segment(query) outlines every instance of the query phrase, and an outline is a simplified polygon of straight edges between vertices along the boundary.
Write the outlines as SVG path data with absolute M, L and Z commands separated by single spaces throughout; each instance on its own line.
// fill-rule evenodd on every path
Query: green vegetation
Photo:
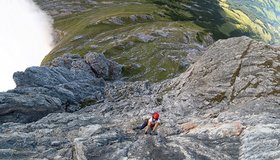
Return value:
M 279 44 L 280 40 L 280 23 L 279 19 L 280 13 L 280 1 L 278 0 L 268 0 L 270 1 L 262 0 L 253 1 L 249 0 L 241 0 L 243 1 L 237 0 L 226 0 L 229 5 L 228 9 L 229 8 L 232 10 L 237 10 L 241 11 L 246 15 L 249 17 L 252 22 L 257 23 L 257 21 L 261 21 L 263 25 L 261 25 L 261 31 L 259 28 L 257 32 L 261 35 L 266 34 L 265 41 L 266 41 L 272 44 Z M 267 35 L 269 35 L 271 39 L 267 39 Z M 254 30 L 254 26 L 250 26 L 253 28 Z
M 68 53 L 84 55 L 89 52 L 93 52 L 104 53 L 106 57 L 116 61 L 124 65 L 123 74 L 125 79 L 130 80 L 142 80 L 159 81 L 171 78 L 186 70 L 186 66 L 182 65 L 182 61 L 188 54 L 187 49 L 198 50 L 200 45 L 207 43 L 206 39 L 209 35 L 202 28 L 191 22 L 175 21 L 168 16 L 164 14 L 165 10 L 151 3 L 142 3 L 141 5 L 137 4 L 115 4 L 109 7 L 106 6 L 82 13 L 69 15 L 55 19 L 55 27 L 66 34 L 63 38 L 50 54 L 46 56 L 42 63 L 43 65 L 54 58 L 63 54 Z M 186 47 L 186 37 L 185 33 L 193 34 L 192 42 Z
M 81 108 L 85 108 L 84 107 L 96 104 L 98 102 L 94 99 L 86 99 L 80 102 L 80 104 Z
M 257 37 L 257 34 L 256 34 L 250 30 L 246 29 L 246 27 L 241 28 L 236 24 L 243 25 L 237 21 L 236 17 L 229 17 L 222 6 L 219 0 L 208 1 L 202 0 L 197 1 L 187 0 L 149 0 L 152 2 L 161 6 L 166 10 L 165 14 L 171 17 L 175 21 L 190 21 L 204 29 L 208 32 L 213 33 L 215 40 L 221 39 L 238 36 L 245 35 Z
M 255 19 L 239 10 L 230 7 L 229 3 L 234 3 L 223 0 L 213 0 L 215 1 L 201 0 L 196 1 L 190 0 L 97 0 L 100 4 L 88 9 L 86 12 L 72 14 L 62 17 L 56 18 L 54 25 L 56 29 L 62 31 L 63 37 L 51 53 L 44 58 L 42 65 L 46 64 L 51 60 L 66 53 L 79 54 L 82 56 L 89 52 L 94 52 L 103 53 L 106 57 L 124 65 L 123 70 L 124 79 L 133 81 L 138 80 L 149 80 L 155 82 L 171 78 L 186 70 L 193 61 L 187 58 L 190 53 L 200 54 L 201 46 L 206 46 L 211 43 L 210 32 L 214 39 L 218 39 L 244 35 L 269 41 L 273 38 L 270 33 L 264 29 L 267 25 L 263 22 L 263 18 Z M 274 12 L 266 12 L 271 15 Z M 258 11 L 265 11 L 259 8 Z M 271 17 L 277 17 L 277 14 Z
M 210 99 L 210 102 L 213 103 L 218 103 L 222 102 L 225 98 L 227 98 L 225 94 L 227 92 L 222 92 L 218 94 L 214 97 Z

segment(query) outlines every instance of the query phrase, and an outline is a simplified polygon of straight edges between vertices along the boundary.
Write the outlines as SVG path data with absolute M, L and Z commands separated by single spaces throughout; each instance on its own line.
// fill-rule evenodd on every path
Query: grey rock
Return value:
M 76 111 L 80 109 L 81 102 L 83 101 L 85 97 L 95 97 L 95 100 L 101 100 L 104 94 L 105 83 L 103 79 L 99 79 L 92 76 L 87 72 L 81 70 L 77 71 L 71 71 L 65 68 L 52 68 L 43 67 L 39 68 L 35 68 L 37 72 L 31 72 L 28 68 L 26 72 L 19 73 L 23 75 L 19 80 L 16 74 L 15 76 L 18 81 L 16 89 L 10 91 L 11 93 L 26 94 L 32 93 L 33 94 L 40 94 L 47 95 L 53 97 L 59 98 L 61 100 L 62 104 L 61 108 L 64 108 L 64 111 L 71 112 Z
M 56 29 L 55 28 L 52 34 L 53 38 L 53 42 L 54 44 L 58 44 L 58 43 L 67 33 L 63 31 Z M 54 14 L 56 14 L 55 12 Z
M 149 42 L 155 40 L 155 37 L 153 36 L 142 33 L 137 34 L 136 36 L 140 41 L 145 42 Z
M 75 98 L 75 100 L 79 102 L 80 101 L 84 98 L 90 96 L 96 95 L 98 98 L 98 95 L 102 95 L 104 94 L 104 90 L 105 84 L 103 79 L 94 79 L 96 80 L 91 80 L 87 81 L 87 80 L 82 81 L 78 81 L 66 83 L 59 85 L 61 87 L 66 89 L 70 91 L 74 94 Z
M 104 159 L 145 159 L 149 160 L 156 159 L 208 159 L 212 160 L 221 159 L 248 159 L 267 160 L 279 158 L 279 141 L 280 107 L 278 75 L 280 48 L 269 46 L 263 43 L 254 41 L 246 37 L 240 37 L 226 40 L 221 40 L 213 44 L 186 72 L 182 73 L 179 77 L 154 84 L 147 82 L 133 82 L 115 81 L 99 83 L 92 86 L 104 86 L 104 92 L 101 101 L 85 107 L 74 113 L 52 113 L 35 122 L 26 124 L 6 123 L 0 125 L 0 143 L 3 144 L 0 150 L 0 158 L 5 159 Z M 135 131 L 131 128 L 141 124 L 144 119 L 149 118 L 154 111 L 158 111 L 162 122 L 158 130 L 158 135 L 144 135 L 142 131 Z M 79 87 L 71 84 L 75 81 L 57 85 L 72 92 L 75 97 L 87 99 L 98 99 L 96 94 L 90 96 L 88 91 L 95 92 L 92 88 L 83 90 L 90 80 L 76 82 L 83 84 Z M 74 94 L 74 90 L 81 90 L 80 97 Z
M 268 127 L 267 132 L 252 130 L 256 126 L 275 126 L 279 120 L 275 114 L 279 112 L 279 88 L 277 84 L 279 77 L 276 66 L 279 62 L 278 58 L 280 53 L 279 48 L 270 46 L 263 43 L 254 41 L 246 37 L 242 37 L 225 40 L 220 40 L 210 47 L 198 61 L 179 77 L 161 84 L 163 90 L 171 90 L 168 94 L 164 95 L 163 102 L 166 110 L 170 110 L 174 107 L 177 115 L 183 116 L 187 115 L 194 118 L 179 121 L 186 122 L 185 126 L 187 134 L 182 134 L 183 138 L 179 138 L 178 143 L 172 143 L 173 147 L 183 143 L 187 144 L 183 151 L 191 151 L 189 157 L 197 159 L 203 159 L 207 158 L 214 159 L 272 159 L 279 157 L 279 153 L 275 152 L 279 147 L 271 145 L 276 141 L 272 138 L 268 138 L 266 145 L 262 145 L 245 138 L 248 134 L 257 135 L 256 137 L 249 137 L 253 139 L 262 137 L 279 136 L 277 131 L 271 132 Z M 224 125 L 229 122 L 234 123 L 233 128 L 228 125 Z M 254 146 L 254 150 L 246 149 L 250 147 Z M 216 150 L 225 151 L 217 153 Z M 201 146 L 199 149 L 194 145 Z M 220 142 L 222 137 L 224 141 Z M 176 110 L 181 111 L 179 114 Z M 178 138 L 176 135 L 174 140 Z M 268 145 L 271 147 L 263 147 Z
M 73 37 L 72 41 L 80 40 L 81 39 L 85 37 L 82 35 L 78 35 L 74 37 Z
M 61 0 L 63 1 L 51 0 L 47 1 L 41 0 L 35 0 L 36 3 L 44 10 L 48 12 L 48 14 L 54 17 L 58 17 L 68 15 L 73 13 L 77 13 L 82 12 L 91 7 L 96 5 L 97 4 L 96 1 L 91 0 L 83 1 L 83 3 L 82 3 L 79 1 L 73 1 Z
M 90 45 L 91 48 L 95 49 L 99 47 L 98 45 Z
M 62 143 L 59 141 L 52 141 L 51 144 L 51 146 L 58 146 Z
M 80 55 L 76 54 L 65 54 L 60 57 L 55 58 L 55 59 L 50 62 L 49 62 L 47 66 L 52 67 L 63 67 L 68 69 L 76 73 L 77 74 L 82 74 L 83 72 L 87 72 L 91 74 L 92 76 L 96 76 L 95 75 L 88 64 L 85 61 Z
M 131 15 L 130 17 L 131 21 L 136 22 L 138 19 L 136 15 Z
M 241 154 L 240 159 L 276 159 L 280 157 L 279 149 L 279 136 L 280 132 L 279 128 L 279 124 L 270 124 L 266 125 L 262 124 L 258 124 L 247 129 L 242 137 L 242 143 L 241 150 L 242 156 Z M 254 153 L 256 154 L 251 154 L 252 150 L 256 150 L 255 149 L 259 150 Z
M 73 112 L 78 110 L 82 107 L 96 103 L 104 99 L 104 95 L 105 81 L 101 78 L 96 78 L 93 71 L 97 71 L 98 75 L 108 79 L 111 78 L 116 78 L 120 76 L 121 72 L 121 66 L 114 62 L 106 59 L 104 55 L 99 59 L 90 54 L 87 55 L 89 64 L 82 58 L 78 55 L 66 54 L 49 63 L 49 67 L 32 67 L 28 68 L 23 72 L 17 72 L 13 75 L 17 86 L 14 90 L 10 90 L 9 93 L 11 101 L 6 102 L 7 95 L 2 95 L 4 96 L 2 116 L 3 118 L 0 123 L 7 122 L 30 122 L 35 121 L 53 112 L 60 112 L 64 111 L 69 112 Z M 105 76 L 101 73 L 104 73 L 98 65 L 104 66 L 107 72 Z M 36 95 L 36 97 L 29 100 L 27 95 Z M 60 102 L 55 105 L 52 104 L 53 99 Z M 97 67 L 97 70 L 91 68 L 92 66 Z M 15 99 L 15 97 L 20 97 L 22 100 Z M 36 101 L 42 105 L 38 107 Z M 29 111 L 31 113 L 32 110 L 32 114 L 28 115 Z M 51 104 L 46 103 L 50 101 Z M 16 106 L 13 109 L 12 106 Z M 48 105 L 53 105 L 52 107 Z
M 151 15 L 140 15 L 139 17 L 145 20 L 153 20 L 155 18 Z
M 71 54 L 67 53 L 69 54 L 64 54 L 60 57 L 55 58 L 55 59 L 50 62 L 49 63 L 47 66 L 52 67 L 64 67 L 68 69 L 71 69 L 72 67 L 72 63 L 74 62 L 82 59 L 80 55 L 78 54 Z
M 90 77 L 96 77 L 95 73 L 93 71 L 84 61 L 85 60 L 79 60 L 81 61 L 76 61 L 72 63 L 73 67 L 70 70 L 75 76 L 80 77 L 85 77 L 85 80 L 87 76 Z
M 110 22 L 117 25 L 123 25 L 124 23 L 122 19 L 118 17 L 112 17 L 109 19 L 109 23 Z
M 71 104 L 75 104 L 76 100 L 74 93 L 69 90 L 64 88 L 60 86 L 47 86 L 43 87 L 20 87 L 13 89 L 15 90 L 8 91 L 12 93 L 23 94 L 31 94 L 29 93 L 37 94 L 41 94 L 50 96 L 58 98 L 61 100 L 62 104 L 67 104 L 67 103 Z
M 46 86 L 48 85 L 53 86 L 69 82 L 80 80 L 92 80 L 95 78 L 87 72 L 83 72 L 78 74 L 75 74 L 75 72 L 71 72 L 69 69 L 62 67 L 56 67 L 52 68 L 44 67 L 29 67 L 31 68 L 27 68 L 24 72 L 16 72 L 13 77 L 17 87 L 37 87 Z
M 44 95 L 37 94 L 33 94 L 23 95 L 12 93 L 0 93 L 0 123 L 11 122 L 27 123 L 30 122 L 35 121 L 45 116 L 50 113 L 55 112 L 62 112 L 63 110 L 60 99 Z
M 169 32 L 166 32 L 162 30 L 156 30 L 154 34 L 158 36 L 164 37 L 166 38 L 171 35 L 170 34 Z
M 50 113 L 60 111 L 73 112 L 78 110 L 87 105 L 92 104 L 101 100 L 104 98 L 104 91 L 105 83 L 103 79 L 96 78 L 89 65 L 79 56 L 72 55 L 68 54 L 56 59 L 51 63 L 52 67 L 32 67 L 28 68 L 23 72 L 18 72 L 14 74 L 14 79 L 17 85 L 15 89 L 8 92 L 13 95 L 10 97 L 17 96 L 22 98 L 22 101 L 27 101 L 28 95 L 36 95 L 39 102 L 39 98 L 45 98 L 47 102 L 50 99 L 58 99 L 60 103 L 52 107 L 59 109 L 54 109 L 45 104 L 37 108 L 39 110 L 36 116 L 36 102 L 25 105 L 21 105 L 21 102 L 14 101 L 8 102 L 2 102 L 7 106 L 16 106 L 20 103 L 21 109 L 15 108 L 5 114 L 5 121 L 1 121 L 1 123 L 6 122 L 28 122 L 35 121 Z M 34 110 L 32 114 L 28 115 L 31 107 Z M 14 115 L 18 115 L 18 118 L 13 118 Z M 42 107 L 47 106 L 43 109 L 39 109 Z M 88 102 L 90 96 L 90 103 Z M 50 97 L 47 100 L 46 97 Z
M 243 36 L 242 38 L 230 39 L 226 41 L 221 40 L 212 45 L 202 57 L 191 67 L 175 81 L 177 90 L 179 90 L 182 96 L 191 90 L 193 95 L 199 94 L 203 93 L 199 97 L 206 100 L 218 103 L 222 101 L 226 103 L 233 104 L 243 103 L 259 97 L 275 96 L 279 95 L 279 87 L 277 83 L 279 80 L 279 75 L 277 69 L 279 53 L 275 47 L 268 46 L 261 42 L 254 41 Z M 274 63 L 275 65 L 264 65 L 269 62 Z M 254 93 L 251 93 L 253 89 Z
M 153 16 L 149 15 L 130 15 L 129 17 L 132 22 L 135 22 L 140 20 L 144 21 L 142 20 L 146 21 L 148 20 L 152 20 L 155 18 Z
M 97 77 L 101 77 L 105 79 L 106 80 L 118 79 L 121 75 L 122 67 L 121 65 L 113 61 L 106 59 L 104 55 L 103 54 L 91 53 L 91 52 L 85 55 L 85 61 L 89 64 L 96 75 Z

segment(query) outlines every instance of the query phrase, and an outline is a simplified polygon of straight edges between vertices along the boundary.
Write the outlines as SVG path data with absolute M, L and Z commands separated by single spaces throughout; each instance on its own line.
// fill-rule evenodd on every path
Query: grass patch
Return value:
M 214 97 L 210 99 L 210 102 L 214 103 L 218 103 L 222 102 L 225 98 L 227 98 L 225 94 L 226 94 L 226 92 L 222 92 L 218 94 Z
M 42 65 L 46 64 L 46 63 L 54 58 L 61 48 L 68 46 L 77 47 L 77 43 L 78 44 L 82 43 L 77 40 L 74 44 L 72 40 L 76 35 L 82 35 L 86 37 L 86 39 L 90 39 L 101 33 L 123 27 L 119 26 L 110 24 L 103 24 L 97 23 L 115 16 L 122 17 L 127 17 L 131 15 L 140 15 L 149 14 L 151 15 L 159 9 L 155 6 L 151 4 L 146 4 L 140 5 L 132 4 L 130 5 L 117 5 L 108 7 L 96 8 L 92 10 L 82 13 L 73 14 L 55 19 L 54 27 L 67 33 L 63 38 L 51 52 L 50 54 L 46 56 L 42 62 Z M 60 55 L 62 54 L 57 54 Z
M 184 32 L 196 32 L 194 39 L 199 43 L 203 43 L 206 35 L 201 27 L 198 26 L 191 22 L 174 22 L 166 17 L 162 17 L 155 12 L 155 10 L 161 11 L 162 10 L 150 4 L 144 10 L 138 7 L 138 11 L 134 9 L 132 14 L 131 7 L 135 5 L 126 6 L 129 8 L 122 8 L 122 13 L 119 7 L 114 11 L 114 14 L 106 10 L 91 12 L 86 12 L 81 15 L 72 15 L 75 17 L 67 16 L 66 18 L 58 19 L 56 25 L 58 29 L 63 29 L 67 34 L 57 47 L 44 59 L 43 64 L 64 53 L 80 54 L 82 56 L 91 51 L 93 52 L 104 53 L 106 57 L 116 61 L 119 63 L 124 65 L 123 72 L 125 79 L 132 80 L 149 80 L 155 82 L 171 78 L 186 70 L 186 68 L 180 66 L 180 59 L 186 56 L 188 54 L 181 48 L 177 48 L 178 43 L 182 45 L 185 43 Z M 145 42 L 137 37 L 138 34 L 151 35 L 156 39 L 150 42 Z M 113 15 L 122 21 L 123 25 L 114 24 L 110 23 L 110 18 Z M 95 12 L 103 12 L 102 17 L 92 17 L 93 15 L 97 16 Z M 166 37 L 157 34 L 156 31 L 166 34 Z M 136 16 L 136 20 L 131 20 L 131 15 Z M 81 38 L 74 40 L 75 36 L 80 36 Z M 169 57 L 177 57 L 176 60 Z M 61 47 L 67 48 L 64 51 Z
M 97 103 L 98 102 L 94 99 L 86 99 L 80 102 L 80 104 L 81 108 L 85 108 L 84 107 L 93 105 Z

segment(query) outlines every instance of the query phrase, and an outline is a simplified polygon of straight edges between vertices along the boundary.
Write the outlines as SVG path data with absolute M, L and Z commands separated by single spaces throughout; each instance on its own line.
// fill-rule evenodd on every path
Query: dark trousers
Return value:
M 140 129 L 141 130 L 145 128 L 148 124 L 148 119 L 147 119 L 145 120 L 144 120 L 143 124 L 140 126 L 136 127 L 136 129 Z

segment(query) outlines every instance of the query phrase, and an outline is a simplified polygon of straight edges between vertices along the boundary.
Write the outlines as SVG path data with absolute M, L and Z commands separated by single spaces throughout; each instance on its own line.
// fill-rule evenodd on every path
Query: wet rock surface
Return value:
M 112 159 L 210 159 L 214 160 L 221 159 L 279 159 L 280 115 L 279 82 L 280 48 L 270 46 L 245 37 L 217 41 L 185 72 L 176 78 L 153 84 L 146 81 L 133 82 L 115 81 L 108 81 L 96 82 L 97 78 L 89 73 L 92 77 L 87 81 L 94 81 L 96 85 L 88 85 L 101 88 L 99 95 L 81 94 L 91 89 L 85 89 L 76 93 L 76 88 L 71 90 L 72 84 L 65 87 L 64 79 L 58 78 L 65 74 L 55 70 L 60 76 L 53 79 L 39 81 L 35 83 L 17 80 L 20 85 L 16 89 L 0 95 L 19 94 L 24 97 L 28 93 L 41 93 L 36 95 L 44 100 L 48 95 L 52 95 L 61 103 L 65 103 L 68 97 L 77 103 L 76 99 L 83 99 L 87 102 L 82 109 L 73 113 L 51 113 L 39 120 L 29 123 L 16 123 L 5 121 L 0 127 L 0 159 Z M 159 111 L 162 122 L 157 135 L 146 135 L 141 131 L 135 131 L 131 129 L 138 125 L 154 111 Z M 46 90 L 46 81 L 51 81 L 52 85 L 61 87 L 62 98 L 54 95 L 55 89 Z M 0 114 L 6 106 L 1 102 L 7 103 L 4 98 L 0 98 Z M 43 71 L 52 72 L 52 68 L 45 67 Z M 71 66 L 65 67 L 63 71 L 71 71 Z M 45 89 L 46 96 L 40 96 Z M 74 80 L 75 84 L 81 80 Z M 39 88 L 38 84 L 43 84 Z

